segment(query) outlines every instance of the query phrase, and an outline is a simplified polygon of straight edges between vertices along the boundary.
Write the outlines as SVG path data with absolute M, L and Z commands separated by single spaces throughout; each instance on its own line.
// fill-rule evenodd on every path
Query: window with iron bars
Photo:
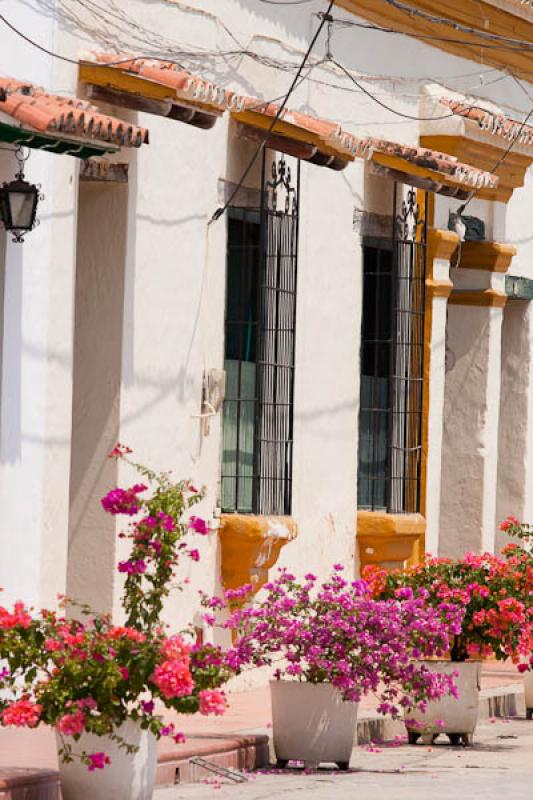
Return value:
M 361 509 L 385 511 L 391 513 L 414 513 L 420 511 L 421 489 L 424 370 L 425 279 L 426 273 L 426 224 L 420 213 L 415 190 L 411 188 L 401 200 L 395 187 L 394 196 L 393 232 L 390 239 L 368 238 L 363 241 L 363 296 L 358 483 L 358 505 Z
M 267 150 L 263 164 L 262 203 L 260 209 L 230 208 L 228 217 L 225 343 L 226 397 L 223 410 L 223 437 L 221 478 L 222 510 L 227 512 L 286 515 L 291 514 L 292 498 L 293 423 L 298 222 L 299 161 L 291 168 L 284 157 L 274 161 Z

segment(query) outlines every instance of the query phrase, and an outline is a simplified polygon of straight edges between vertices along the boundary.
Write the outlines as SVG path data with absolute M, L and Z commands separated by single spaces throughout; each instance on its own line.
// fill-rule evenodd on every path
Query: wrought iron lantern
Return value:
M 30 183 L 24 179 L 24 162 L 28 156 L 24 157 L 21 148 L 15 154 L 19 164 L 19 169 L 13 181 L 3 184 L 0 188 L 0 217 L 6 230 L 13 234 L 13 242 L 22 243 L 27 232 L 32 230 L 38 223 L 36 216 L 38 202 L 43 199 L 39 186 Z

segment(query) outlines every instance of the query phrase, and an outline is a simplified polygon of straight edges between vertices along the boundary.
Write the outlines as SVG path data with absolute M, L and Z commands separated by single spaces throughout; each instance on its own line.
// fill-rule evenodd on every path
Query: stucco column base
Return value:
M 500 364 L 503 309 L 498 297 L 490 304 L 485 304 L 488 292 L 453 293 L 449 301 L 456 301 L 448 308 L 447 367 L 445 389 L 439 555 L 454 558 L 461 557 L 467 552 L 493 551 L 495 546 L 495 522 L 497 486 L 498 432 L 501 374 Z M 478 302 L 474 302 L 475 295 L 485 295 Z
M 383 512 L 358 511 L 357 518 L 357 540 L 361 570 L 368 565 L 378 565 L 386 569 L 395 569 L 418 563 L 422 560 L 425 548 L 425 540 L 426 520 L 421 514 L 387 514 Z
M 250 583 L 253 588 L 251 594 L 257 593 L 268 580 L 268 571 L 277 562 L 281 549 L 297 536 L 297 523 L 290 517 L 264 516 L 229 514 L 222 516 L 219 536 L 221 544 L 222 580 L 225 589 L 235 589 Z

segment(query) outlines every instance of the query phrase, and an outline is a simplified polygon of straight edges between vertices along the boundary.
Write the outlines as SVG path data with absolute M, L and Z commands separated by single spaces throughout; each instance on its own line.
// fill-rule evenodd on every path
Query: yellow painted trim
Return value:
M 149 99 L 160 100 L 176 99 L 175 91 L 171 88 L 139 76 L 124 72 L 118 69 L 104 65 L 94 65 L 82 62 L 79 68 L 79 78 L 81 82 L 103 87 L 108 87 L 118 91 L 123 91 Z
M 486 47 L 487 41 L 475 32 L 466 33 L 429 21 L 395 8 L 384 0 L 337 0 L 337 5 L 351 12 L 358 17 L 407 33 L 443 37 L 440 41 L 433 39 L 422 40 L 428 45 L 478 63 L 501 68 L 527 80 L 531 79 L 531 64 L 530 53 L 524 50 Z M 521 14 L 514 14 L 482 0 L 447 0 L 444 17 L 475 29 L 533 43 L 533 13 L 528 20 L 524 18 L 524 7 L 520 8 Z M 439 17 L 443 16 L 443 0 L 412 0 L 409 5 Z
M 510 143 L 505 138 L 494 136 L 491 141 L 483 141 L 465 136 L 428 135 L 420 137 L 420 146 L 452 155 L 462 162 L 470 164 L 476 168 L 490 172 L 494 170 L 494 166 L 508 147 Z M 533 162 L 533 155 L 512 151 L 494 172 L 499 179 L 498 186 L 494 189 L 483 188 L 475 192 L 477 196 L 483 199 L 495 200 L 507 203 L 515 189 L 523 186 L 526 172 Z
M 383 512 L 373 512 L 359 510 L 357 516 L 357 541 L 361 568 L 370 564 L 379 565 L 391 568 L 401 567 L 405 563 L 412 565 L 420 562 L 424 556 L 425 542 L 426 520 L 421 514 L 387 514 Z
M 268 571 L 277 561 L 282 548 L 296 538 L 298 531 L 296 522 L 290 517 L 275 517 L 234 514 L 222 514 L 219 538 L 221 545 L 221 560 L 222 582 L 226 589 L 235 589 L 246 584 L 253 585 L 252 595 L 256 593 L 268 580 Z
M 506 294 L 494 289 L 488 289 L 479 291 L 457 290 L 452 293 L 448 302 L 453 305 L 503 308 L 506 304 L 508 298 Z
M 429 261 L 433 262 L 434 259 L 447 260 L 448 262 L 457 248 L 459 241 L 459 237 L 455 232 L 447 230 L 430 228 L 428 231 L 428 272 L 429 270 Z M 432 274 L 432 263 L 431 265 L 431 275 Z
M 450 297 L 453 290 L 453 283 L 450 281 L 438 281 L 431 279 L 426 279 L 426 290 L 428 298 L 439 297 Z
M 461 249 L 460 268 L 483 270 L 500 273 L 506 273 L 510 267 L 513 257 L 517 254 L 517 249 L 511 245 L 494 242 L 464 242 Z
M 341 148 L 330 147 L 321 136 L 309 130 L 280 119 L 276 123 L 271 132 L 274 135 L 279 135 L 297 142 L 312 145 L 319 149 L 323 153 L 337 157 L 341 157 L 348 161 L 354 161 L 354 156 Z M 257 129 L 269 131 L 273 118 L 259 111 L 246 110 L 244 111 L 231 111 L 231 117 L 240 123 Z
M 191 98 L 182 98 L 176 90 L 156 81 L 109 66 L 82 62 L 79 67 L 79 78 L 80 82 L 111 89 L 144 98 L 159 101 L 172 101 L 181 106 L 218 115 L 222 115 L 224 109 L 203 100 L 195 100 Z
M 372 153 L 372 161 L 381 165 L 408 175 L 419 177 L 429 180 L 436 184 L 444 185 L 454 187 L 460 187 L 474 190 L 471 185 L 447 175 L 415 164 L 398 156 L 377 152 Z

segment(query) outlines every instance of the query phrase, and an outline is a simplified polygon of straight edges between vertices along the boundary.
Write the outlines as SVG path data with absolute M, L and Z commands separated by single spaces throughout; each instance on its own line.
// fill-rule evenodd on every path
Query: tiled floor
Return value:
M 225 716 L 218 718 L 169 716 L 186 735 L 200 734 L 207 737 L 260 729 L 270 728 L 271 720 L 269 687 L 230 695 L 230 707 Z M 57 768 L 57 760 L 54 733 L 45 727 L 34 730 L 16 729 L 0 729 L 0 766 L 51 768 Z M 514 665 L 489 662 L 483 667 L 482 688 L 493 688 L 519 683 L 520 679 Z M 377 705 L 369 696 L 360 706 L 360 716 L 364 715 L 365 710 L 370 711 Z M 168 753 L 169 747 L 176 751 L 176 745 L 164 739 L 160 745 L 162 753 Z

